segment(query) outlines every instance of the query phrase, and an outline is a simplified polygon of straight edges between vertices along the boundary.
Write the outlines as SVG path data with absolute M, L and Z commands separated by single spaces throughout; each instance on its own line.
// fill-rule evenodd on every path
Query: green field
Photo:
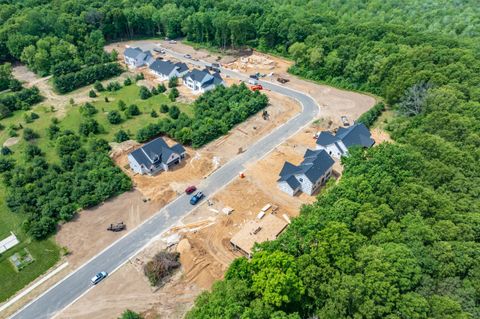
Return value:
M 29 238 L 23 231 L 21 226 L 24 218 L 10 211 L 6 204 L 6 191 L 2 184 L 0 188 L 0 239 L 7 237 L 12 230 L 20 240 L 20 244 L 9 250 L 4 254 L 0 256 L 0 275 L 1 281 L 0 302 L 5 300 L 54 265 L 60 259 L 60 249 L 55 243 L 53 238 L 43 241 L 36 241 Z M 172 103 L 165 94 L 160 94 L 145 100 L 139 99 L 139 88 L 135 83 L 114 92 L 102 92 L 91 102 L 99 111 L 93 116 L 103 128 L 103 132 L 97 135 L 111 143 L 114 135 L 120 129 L 127 131 L 133 139 L 137 131 L 149 123 L 156 122 L 160 118 L 168 115 L 160 113 L 160 104 L 176 105 L 184 112 L 191 115 L 193 110 L 190 105 L 179 103 Z M 17 161 L 17 165 L 24 162 L 23 153 L 27 143 L 22 137 L 24 128 L 32 128 L 40 137 L 29 143 L 34 143 L 41 148 L 49 162 L 57 162 L 58 158 L 55 151 L 55 142 L 48 139 L 47 130 L 51 123 L 52 118 L 60 116 L 59 106 L 54 106 L 58 111 L 52 111 L 50 106 L 40 104 L 35 106 L 29 111 L 17 111 L 10 117 L 1 120 L 0 123 L 5 127 L 0 133 L 0 146 L 10 137 L 9 132 L 12 125 L 16 126 L 20 124 L 22 128 L 17 130 L 19 142 L 9 148 L 13 151 L 12 157 Z M 127 105 L 136 104 L 143 114 L 128 119 L 121 111 L 123 122 L 117 125 L 110 124 L 107 119 L 107 112 L 118 109 L 117 102 L 122 99 Z M 80 105 L 66 105 L 66 112 L 58 125 L 63 129 L 69 129 L 77 132 L 83 117 L 80 113 Z M 7 258 L 26 247 L 36 261 L 17 273 Z M 30 123 L 25 122 L 24 115 L 32 112 L 38 114 L 39 118 Z M 156 111 L 159 117 L 154 119 L 150 114 L 152 110 Z M 108 97 L 109 102 L 105 102 L 105 97 Z

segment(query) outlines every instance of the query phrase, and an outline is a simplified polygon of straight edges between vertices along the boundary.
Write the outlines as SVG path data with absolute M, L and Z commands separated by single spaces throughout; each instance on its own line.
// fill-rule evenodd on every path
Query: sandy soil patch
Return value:
M 4 147 L 10 147 L 18 143 L 20 139 L 19 137 L 10 137 L 12 138 L 8 138 L 3 144 Z
M 375 142 L 376 145 L 380 144 L 384 142 L 392 142 L 392 140 L 389 134 L 385 131 L 380 128 L 375 128 L 371 130 L 372 137 L 375 141 Z

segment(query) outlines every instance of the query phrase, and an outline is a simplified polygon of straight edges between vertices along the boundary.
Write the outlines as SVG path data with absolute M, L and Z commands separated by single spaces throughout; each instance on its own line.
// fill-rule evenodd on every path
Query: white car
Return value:
M 91 279 L 92 284 L 95 285 L 97 284 L 105 278 L 107 277 L 108 273 L 104 271 L 101 272 L 97 274 L 93 277 Z

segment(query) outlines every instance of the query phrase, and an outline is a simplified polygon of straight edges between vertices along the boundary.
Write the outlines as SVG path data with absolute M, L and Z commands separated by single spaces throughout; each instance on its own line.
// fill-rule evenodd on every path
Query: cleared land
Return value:
M 301 161 L 306 148 L 316 146 L 313 136 L 317 131 L 334 127 L 335 123 L 339 123 L 341 115 L 347 115 L 352 121 L 376 102 L 374 98 L 356 93 L 344 91 L 293 78 L 288 85 L 299 85 L 298 90 L 310 89 L 312 96 L 320 103 L 322 117 L 281 145 L 263 159 L 248 166 L 243 180 L 239 178 L 210 198 L 211 206 L 204 203 L 182 220 L 181 224 L 165 236 L 177 233 L 183 238 L 174 249 L 181 253 L 182 271 L 172 277 L 169 283 L 158 289 L 151 289 L 140 267 L 160 250 L 166 247 L 165 241 L 157 240 L 102 284 L 102 288 L 92 290 L 61 314 L 60 318 L 90 318 L 100 316 L 114 319 L 127 307 L 144 313 L 147 318 L 156 318 L 157 314 L 162 318 L 181 318 L 189 308 L 200 291 L 210 288 L 213 282 L 221 278 L 231 261 L 242 254 L 232 249 L 229 239 L 249 220 L 254 219 L 262 207 L 268 203 L 279 206 L 277 216 L 282 218 L 283 214 L 292 217 L 296 216 L 302 204 L 314 201 L 314 197 L 303 194 L 292 198 L 275 187 L 279 172 L 286 159 L 296 164 Z M 270 121 L 265 121 L 258 115 L 239 125 L 227 135 L 198 150 L 187 149 L 188 157 L 183 167 L 154 177 L 132 176 L 138 190 L 153 202 L 167 194 L 182 192 L 188 184 L 194 184 L 218 165 L 248 148 L 249 144 L 290 117 L 298 111 L 298 104 L 289 99 L 267 91 L 271 104 L 267 109 L 271 116 Z M 179 52 L 192 54 L 193 58 L 217 60 L 215 56 L 201 50 L 197 51 L 183 44 L 169 45 Z M 137 145 L 126 143 L 115 148 L 112 155 L 121 168 L 126 165 L 126 153 Z M 234 212 L 227 217 L 220 211 L 226 206 L 234 208 Z M 342 168 L 337 162 L 334 167 L 336 178 L 341 175 Z M 223 56 L 222 61 L 231 62 L 236 58 Z M 111 45 L 121 51 L 125 43 Z M 285 72 L 288 65 L 286 61 L 280 71 Z M 228 83 L 236 82 L 231 79 L 226 79 Z M 140 42 L 128 42 L 134 46 Z M 129 289 L 119 289 L 120 285 Z

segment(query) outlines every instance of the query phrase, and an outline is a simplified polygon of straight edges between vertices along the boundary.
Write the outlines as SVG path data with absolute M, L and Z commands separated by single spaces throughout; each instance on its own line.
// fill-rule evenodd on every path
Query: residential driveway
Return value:
M 102 252 L 69 275 L 42 295 L 15 314 L 10 318 L 37 319 L 50 318 L 94 287 L 90 282 L 90 278 L 98 272 L 103 271 L 111 273 L 116 270 L 156 237 L 167 230 L 183 217 L 193 210 L 194 206 L 189 204 L 189 196 L 182 195 L 159 211 L 151 218 L 110 246 Z M 302 111 L 290 120 L 250 146 L 247 150 L 228 162 L 208 177 L 199 185 L 199 189 L 205 193 L 207 198 L 225 186 L 245 170 L 244 165 L 258 160 L 267 154 L 307 124 L 314 118 L 318 116 L 319 108 L 315 101 L 309 96 L 300 92 L 269 82 L 259 81 L 265 88 L 295 99 L 302 105 Z M 222 74 L 234 78 L 247 79 L 248 75 L 241 74 L 227 69 L 222 69 Z M 182 55 L 169 50 L 169 54 L 173 55 L 179 59 L 187 61 Z M 204 67 L 205 62 L 188 60 L 189 63 Z M 142 49 L 153 49 L 154 44 L 142 45 Z

